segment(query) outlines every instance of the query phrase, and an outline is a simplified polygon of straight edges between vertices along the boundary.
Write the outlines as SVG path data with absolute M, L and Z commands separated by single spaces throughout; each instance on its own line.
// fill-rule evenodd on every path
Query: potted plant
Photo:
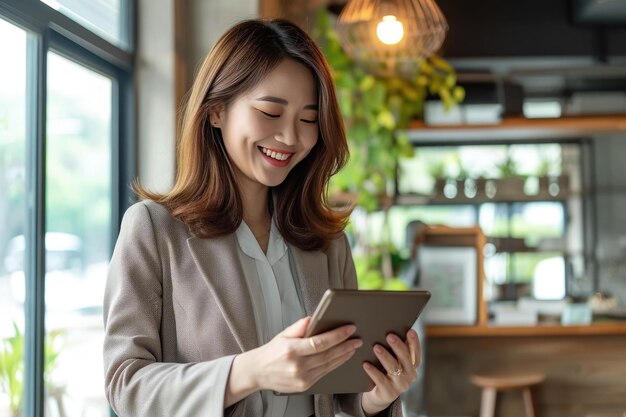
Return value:
M 526 181 L 526 177 L 520 173 L 516 161 L 509 155 L 507 155 L 506 159 L 501 163 L 497 165 L 499 173 L 499 177 L 496 182 L 497 189 L 496 190 L 496 195 L 501 199 L 518 199 L 521 197 L 525 196 L 524 187 Z

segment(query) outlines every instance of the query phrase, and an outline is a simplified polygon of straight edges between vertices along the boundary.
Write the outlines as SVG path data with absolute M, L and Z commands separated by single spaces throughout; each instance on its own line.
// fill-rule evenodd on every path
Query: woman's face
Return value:
M 221 129 L 225 147 L 236 168 L 238 178 L 244 188 L 256 183 L 268 187 L 277 186 L 283 182 L 292 168 L 306 157 L 318 140 L 318 118 L 317 93 L 313 75 L 306 66 L 293 60 L 285 59 L 257 85 L 247 92 L 237 97 L 222 112 L 212 115 L 211 122 Z

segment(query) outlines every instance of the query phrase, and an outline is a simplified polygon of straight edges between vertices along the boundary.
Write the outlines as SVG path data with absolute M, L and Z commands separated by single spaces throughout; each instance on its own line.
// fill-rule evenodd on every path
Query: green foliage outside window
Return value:
M 23 405 L 24 386 L 25 342 L 25 336 L 14 322 L 14 335 L 0 341 L 0 391 L 8 395 L 9 401 L 9 407 L 13 417 L 18 417 L 22 415 Z M 57 339 L 61 335 L 60 331 L 55 331 L 47 334 L 44 345 L 44 381 L 49 384 L 49 377 L 55 366 L 61 350 Z

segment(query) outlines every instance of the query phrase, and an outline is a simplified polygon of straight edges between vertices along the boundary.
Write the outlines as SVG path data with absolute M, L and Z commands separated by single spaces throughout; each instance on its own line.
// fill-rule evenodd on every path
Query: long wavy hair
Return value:
M 161 203 L 178 219 L 186 224 L 195 235 L 202 238 L 211 238 L 234 232 L 243 220 L 243 206 L 232 163 L 225 149 L 220 129 L 213 127 L 210 122 L 210 114 L 226 107 L 235 99 L 255 86 L 285 59 L 291 59 L 303 64 L 313 73 L 316 84 L 318 97 L 318 141 L 306 158 L 296 165 L 281 184 L 271 189 L 270 203 L 279 230 L 286 241 L 303 250 L 317 250 L 326 248 L 330 241 L 342 232 L 348 220 L 349 211 L 334 211 L 328 203 L 327 192 L 329 179 L 344 166 L 349 156 L 344 127 L 339 111 L 334 87 L 327 62 L 313 40 L 302 30 L 288 21 L 278 20 L 246 20 L 234 26 L 223 35 L 205 59 L 195 80 L 184 111 L 177 150 L 177 170 L 175 184 L 169 192 L 162 194 L 150 192 L 136 182 L 133 189 L 140 197 Z

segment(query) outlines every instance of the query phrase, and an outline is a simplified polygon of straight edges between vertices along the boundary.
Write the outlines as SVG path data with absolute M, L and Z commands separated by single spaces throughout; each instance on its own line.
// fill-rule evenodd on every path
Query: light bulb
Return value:
M 379 39 L 384 43 L 390 45 L 397 44 L 403 38 L 404 32 L 403 26 L 402 22 L 398 21 L 394 15 L 388 15 L 383 17 L 381 22 L 378 23 L 376 32 Z

